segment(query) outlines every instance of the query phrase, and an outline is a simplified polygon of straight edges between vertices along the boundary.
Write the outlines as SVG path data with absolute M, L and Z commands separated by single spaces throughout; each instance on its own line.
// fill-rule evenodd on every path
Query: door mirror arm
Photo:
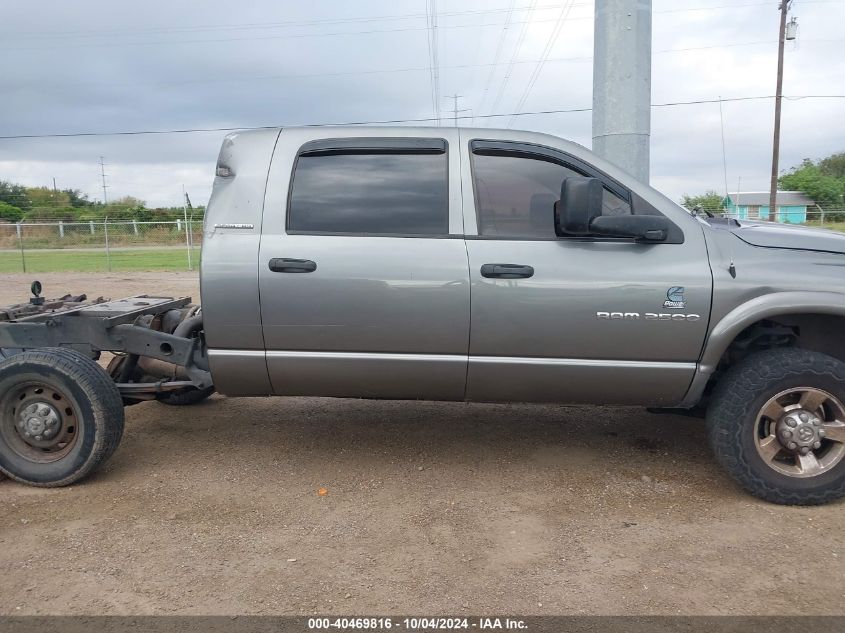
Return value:
M 625 215 L 617 216 L 601 216 L 593 219 L 590 225 L 591 234 L 613 237 L 627 237 L 649 242 L 661 242 L 667 240 L 670 224 L 666 217 L 655 215 Z

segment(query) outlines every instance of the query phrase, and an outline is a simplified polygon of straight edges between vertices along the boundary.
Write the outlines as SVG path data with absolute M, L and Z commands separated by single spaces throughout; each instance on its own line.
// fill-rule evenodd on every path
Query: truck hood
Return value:
M 845 254 L 845 234 L 830 230 L 762 221 L 734 220 L 727 221 L 718 219 L 722 221 L 710 223 L 713 227 L 729 231 L 748 244 L 759 247 L 812 251 Z

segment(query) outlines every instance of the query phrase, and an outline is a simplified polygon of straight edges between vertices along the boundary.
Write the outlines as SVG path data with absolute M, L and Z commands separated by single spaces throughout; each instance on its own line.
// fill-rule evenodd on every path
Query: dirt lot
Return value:
M 639 409 L 386 402 L 296 398 L 240 400 L 215 397 L 204 405 L 180 410 L 151 402 L 129 408 L 123 443 L 105 469 L 81 485 L 44 491 L 0 481 L 0 614 L 305 614 L 314 612 L 402 614 L 520 613 L 528 614 L 845 614 L 845 502 L 818 508 L 781 507 L 757 501 L 735 487 L 719 470 L 708 453 L 700 420 L 651 415 Z M 64 290 L 116 296 L 147 292 L 199 295 L 196 277 L 182 273 L 40 275 L 49 296 Z M 3 275 L 0 304 L 26 298 L 28 276 Z

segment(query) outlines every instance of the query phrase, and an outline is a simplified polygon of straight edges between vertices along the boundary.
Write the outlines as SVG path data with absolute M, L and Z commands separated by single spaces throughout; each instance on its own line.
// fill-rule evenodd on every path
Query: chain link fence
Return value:
M 845 206 L 825 209 L 808 209 L 806 213 L 791 211 L 780 211 L 777 215 L 777 222 L 784 224 L 799 225 L 845 232 Z M 766 211 L 762 212 L 764 217 L 760 217 L 759 213 L 747 212 L 740 214 L 727 212 L 718 209 L 715 214 L 736 219 L 754 221 L 761 220 L 770 221 Z
M 202 220 L 190 218 L 153 222 L 131 221 L 29 222 L 0 224 L 0 273 L 21 272 L 30 273 L 60 271 L 101 272 L 139 270 L 195 270 L 199 265 L 202 242 Z M 801 218 L 805 221 L 791 223 L 845 232 L 845 208 L 810 210 Z M 717 215 L 752 220 L 759 219 L 720 211 Z M 788 223 L 789 218 L 778 218 L 781 222 Z
M 151 222 L 131 221 L 98 221 L 0 224 L 0 272 L 46 272 L 57 271 L 102 272 L 136 270 L 193 270 L 198 268 L 202 243 L 202 222 L 190 218 L 183 220 Z

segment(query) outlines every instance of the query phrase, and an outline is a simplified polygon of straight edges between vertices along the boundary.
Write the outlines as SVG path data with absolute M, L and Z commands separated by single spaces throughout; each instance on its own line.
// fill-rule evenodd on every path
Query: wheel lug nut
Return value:
M 818 435 L 821 439 L 822 438 L 826 436 L 826 432 L 823 428 L 818 431 Z
M 795 442 L 789 442 L 788 447 L 789 449 L 793 450 L 797 448 L 797 443 Z
M 789 419 L 787 422 L 788 426 L 794 428 L 797 426 L 797 422 L 793 419 Z
M 803 456 L 804 455 L 808 454 L 810 450 L 809 447 L 805 446 L 803 446 L 802 448 L 801 446 L 800 452 Z
M 781 435 L 784 439 L 788 439 L 792 437 L 793 434 L 791 430 L 786 429 L 782 431 Z
M 813 421 L 813 425 L 818 426 L 820 426 L 822 423 L 820 419 L 819 418 L 815 418 Z
M 820 441 L 816 441 L 815 443 L 814 441 L 813 447 L 814 449 L 818 449 L 821 447 L 821 443 Z
M 805 413 L 803 412 L 799 414 L 799 417 L 801 421 L 806 422 L 808 421 L 808 415 Z

